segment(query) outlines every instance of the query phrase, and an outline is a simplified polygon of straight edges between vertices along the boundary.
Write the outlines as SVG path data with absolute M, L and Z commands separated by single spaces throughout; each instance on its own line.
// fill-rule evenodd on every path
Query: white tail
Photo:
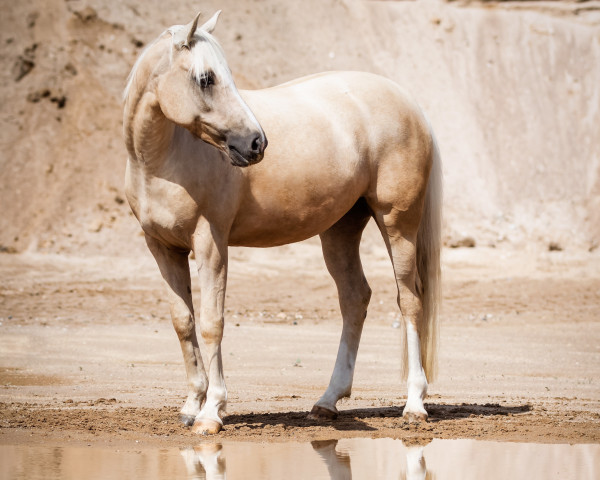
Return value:
M 421 297 L 423 312 L 418 329 L 420 342 L 421 362 L 429 383 L 435 379 L 437 369 L 438 323 L 438 315 L 441 302 L 441 271 L 440 264 L 442 213 L 442 170 L 440 152 L 433 131 L 430 126 L 432 141 L 432 164 L 430 172 L 421 222 L 417 237 L 417 291 Z M 402 378 L 406 380 L 408 371 L 406 336 L 404 333 L 403 346 L 404 357 L 402 372 Z

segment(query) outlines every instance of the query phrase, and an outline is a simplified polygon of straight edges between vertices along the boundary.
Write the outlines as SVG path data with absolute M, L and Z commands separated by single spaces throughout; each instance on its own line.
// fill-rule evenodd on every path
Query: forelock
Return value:
M 216 39 L 210 34 L 198 28 L 194 35 L 192 44 L 190 50 L 192 58 L 192 62 L 190 66 L 190 74 L 194 77 L 196 81 L 199 81 L 203 74 L 211 69 L 217 77 L 223 80 L 231 80 L 231 72 L 226 61 L 224 51 Z M 174 42 L 172 50 L 178 47 L 175 44 L 175 33 L 186 26 L 176 26 L 169 29 L 173 36 Z
M 220 79 L 227 82 L 232 81 L 231 72 L 227 64 L 223 50 L 221 46 L 213 36 L 205 31 L 197 29 L 194 36 L 191 49 L 192 57 L 192 63 L 190 66 L 190 74 L 198 83 L 204 73 L 210 70 Z M 137 70 L 150 50 L 163 38 L 166 33 L 170 34 L 172 39 L 172 44 L 169 50 L 169 64 L 172 64 L 174 51 L 178 48 L 176 34 L 186 27 L 182 25 L 175 25 L 166 30 L 145 48 L 136 61 L 127 79 L 126 85 L 123 95 L 124 101 L 129 94 L 136 77 Z

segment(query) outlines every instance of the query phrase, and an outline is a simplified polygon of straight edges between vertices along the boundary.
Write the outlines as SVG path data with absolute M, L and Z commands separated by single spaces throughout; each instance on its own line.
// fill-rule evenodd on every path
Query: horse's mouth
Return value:
M 257 163 L 261 161 L 263 157 L 263 154 L 254 155 L 247 157 L 243 155 L 234 147 L 230 145 L 228 148 L 228 155 L 232 164 L 233 165 L 239 167 L 246 167 Z

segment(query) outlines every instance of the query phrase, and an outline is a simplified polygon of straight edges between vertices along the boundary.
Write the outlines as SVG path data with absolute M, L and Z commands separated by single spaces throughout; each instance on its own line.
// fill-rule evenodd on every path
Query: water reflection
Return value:
M 326 441 L 314 441 L 310 444 L 323 460 L 327 466 L 328 471 L 331 479 L 351 479 L 352 477 L 350 455 L 347 451 L 338 451 L 336 448 L 339 440 L 328 440 Z
M 185 449 L 116 449 L 88 447 L 0 445 L 0 479 L 20 480 L 55 479 L 67 480 L 84 478 L 90 480 L 112 478 L 177 479 L 187 480 L 240 479 L 396 479 L 421 480 L 430 478 L 467 480 L 472 479 L 574 479 L 583 480 L 600 478 L 600 445 L 530 444 L 487 442 L 468 440 L 434 440 L 427 444 L 404 443 L 400 440 L 388 439 L 355 438 L 310 442 L 261 443 L 241 442 L 203 443 Z
M 205 444 L 190 448 L 181 449 L 181 453 L 190 479 L 215 480 L 222 480 L 226 478 L 226 463 L 223 453 L 223 446 L 219 444 Z M 351 456 L 348 450 L 337 450 L 338 440 L 312 441 L 312 447 L 327 467 L 328 477 L 332 480 L 352 480 Z M 427 470 L 423 454 L 424 446 L 411 446 L 406 449 L 406 471 L 401 473 L 401 478 L 408 480 L 423 480 L 427 478 Z M 261 472 L 262 476 L 267 473 L 264 469 Z M 282 460 L 275 460 L 276 464 Z
M 184 460 L 188 474 L 190 479 L 195 479 L 218 480 L 226 478 L 226 463 L 224 457 L 222 456 L 223 448 L 221 444 L 206 444 L 200 445 L 193 448 L 186 448 L 181 450 L 181 454 Z
M 550 479 L 600 479 L 600 445 L 528 444 L 491 442 L 468 440 L 435 440 L 419 444 L 411 441 L 407 445 L 398 439 L 361 439 L 314 441 L 309 444 L 289 443 L 255 444 L 233 443 L 200 445 L 194 448 L 183 449 L 181 453 L 190 479 L 212 480 L 245 478 L 288 479 L 318 478 L 336 480 L 375 478 L 388 478 L 412 480 L 422 480 L 434 478 L 459 479 Z M 226 463 L 226 458 L 231 458 L 231 462 Z

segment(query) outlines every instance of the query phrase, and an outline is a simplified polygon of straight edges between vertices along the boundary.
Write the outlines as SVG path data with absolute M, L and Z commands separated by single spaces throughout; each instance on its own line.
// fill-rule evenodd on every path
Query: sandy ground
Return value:
M 362 246 L 365 269 L 374 292 L 360 349 L 352 397 L 341 402 L 339 419 L 322 425 L 306 420 L 306 414 L 326 387 L 333 365 L 341 328 L 334 286 L 323 265 L 318 241 L 312 240 L 300 244 L 268 250 L 232 249 L 223 354 L 230 399 L 222 439 L 267 441 L 328 439 L 360 436 L 400 438 L 407 442 L 443 438 L 452 438 L 565 443 L 599 443 L 600 435 L 600 257 L 597 253 L 519 252 L 490 249 L 449 249 L 444 252 L 444 306 L 442 315 L 439 380 L 431 385 L 427 405 L 431 420 L 422 424 L 409 424 L 400 417 L 407 389 L 399 381 L 399 329 L 392 327 L 396 317 L 394 280 L 384 250 L 372 241 Z M 110 444 L 135 441 L 147 445 L 182 445 L 198 440 L 178 422 L 178 411 L 185 397 L 185 378 L 179 346 L 171 326 L 160 277 L 149 254 L 131 258 L 2 254 L 0 262 L 0 444 L 48 442 Z

